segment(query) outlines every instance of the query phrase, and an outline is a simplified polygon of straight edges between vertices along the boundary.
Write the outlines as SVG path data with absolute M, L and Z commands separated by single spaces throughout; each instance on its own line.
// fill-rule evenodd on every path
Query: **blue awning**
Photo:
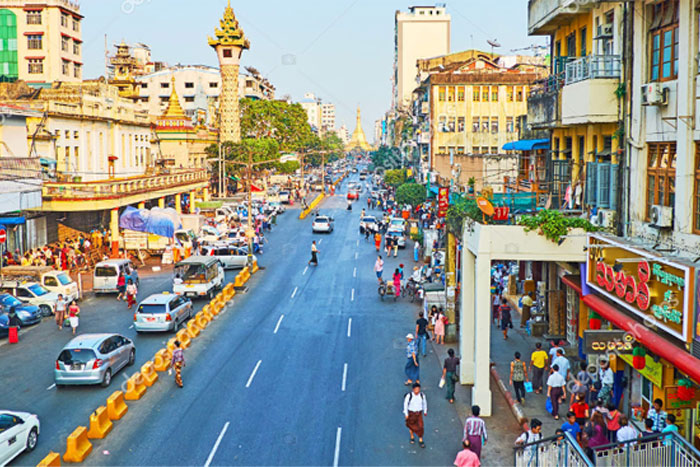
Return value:
M 513 150 L 526 151 L 540 149 L 548 149 L 550 144 L 549 139 L 536 139 L 532 140 L 522 140 L 510 142 L 505 144 L 502 148 L 504 150 Z

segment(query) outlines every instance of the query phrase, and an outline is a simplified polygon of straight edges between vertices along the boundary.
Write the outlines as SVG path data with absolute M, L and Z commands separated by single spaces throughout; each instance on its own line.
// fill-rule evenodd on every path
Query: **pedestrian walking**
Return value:
M 72 334 L 75 335 L 79 324 L 79 319 L 80 309 L 74 299 L 68 308 L 69 319 L 69 323 L 72 329 Z
M 396 268 L 394 273 L 392 277 L 394 290 L 396 297 L 400 297 L 401 285 L 401 274 L 398 268 Z
M 531 314 L 531 309 L 534 303 L 533 298 L 534 294 L 535 293 L 531 292 L 522 296 L 522 316 L 520 322 L 520 328 L 525 328 L 527 322 L 530 318 Z
M 183 388 L 183 384 L 181 374 L 182 369 L 185 365 L 184 353 L 180 342 L 177 340 L 174 342 L 175 348 L 172 354 L 171 363 L 171 369 L 174 369 L 175 373 L 175 382 L 178 387 Z
M 447 317 L 443 314 L 443 310 L 440 309 L 437 314 L 436 318 L 434 331 L 435 335 L 435 339 L 437 344 L 444 344 L 445 328 L 447 321 Z
M 392 247 L 393 237 L 389 235 L 387 236 L 386 236 L 384 241 L 385 243 L 385 254 L 388 258 L 389 257 L 391 252 Z
M 418 240 L 414 241 L 414 246 L 413 250 L 414 262 L 418 262 L 419 261 L 420 245 L 418 241 L 416 241 Z
M 383 283 L 382 282 L 382 276 L 383 272 L 384 262 L 381 255 L 378 255 L 376 262 L 375 260 L 374 268 L 378 281 L 379 284 Z
M 542 423 L 538 418 L 533 418 L 530 423 L 530 428 L 524 432 L 516 439 L 515 444 L 517 446 L 521 446 L 526 445 L 540 441 L 543 437 L 541 431 Z M 533 456 L 533 458 L 536 453 L 536 448 L 537 447 L 533 446 L 530 451 Z M 526 462 L 527 465 L 535 465 L 528 462 Z
M 575 413 L 572 410 L 566 413 L 567 421 L 561 426 L 561 430 L 568 433 L 581 445 L 581 437 L 582 430 L 580 424 L 577 422 Z
M 499 287 L 496 285 L 492 294 L 492 317 L 494 325 L 498 325 L 500 321 L 500 315 L 499 311 L 500 305 L 500 295 L 498 291 Z
M 609 413 L 606 419 L 606 424 L 608 436 L 608 442 L 614 442 L 617 438 L 617 431 L 621 428 L 620 421 L 621 413 L 613 403 L 608 403 L 607 408 Z
M 425 357 L 427 353 L 427 341 L 429 337 L 427 328 L 429 324 L 428 320 L 424 316 L 424 312 L 420 310 L 419 316 L 416 322 L 416 338 L 420 346 L 421 353 Z
M 454 466 L 459 467 L 477 467 L 481 466 L 479 458 L 474 451 L 470 450 L 470 443 L 468 439 L 462 441 L 463 449 L 457 455 L 453 464 Z
M 501 329 L 503 333 L 504 340 L 508 340 L 508 329 L 512 327 L 511 308 L 504 296 L 501 300 L 501 304 L 499 308 L 499 312 L 501 320 Z
M 597 398 L 601 400 L 606 404 L 609 402 L 613 395 L 614 374 L 607 360 L 602 359 L 599 361 L 600 367 L 598 377 L 600 385 L 600 390 L 598 391 Z M 659 431 L 663 428 L 662 426 Z
M 580 394 L 583 398 L 587 403 L 589 390 L 592 380 L 590 375 L 587 370 L 587 366 L 586 362 L 581 361 L 579 365 L 579 370 L 574 379 L 574 383 L 572 387 L 571 404 L 573 404 L 575 400 Z
M 516 398 L 519 403 L 522 403 L 525 397 L 525 384 L 528 380 L 527 373 L 527 367 L 525 362 L 521 360 L 521 356 L 520 352 L 515 352 L 513 361 L 511 361 L 510 368 L 510 385 L 513 386 Z
M 548 359 L 547 354 L 542 348 L 542 344 L 538 341 L 535 345 L 536 349 L 531 355 L 531 359 L 532 379 L 533 389 L 536 394 L 540 394 L 542 392 L 544 371 Z
M 607 433 L 607 429 L 603 415 L 598 412 L 594 412 L 589 423 L 584 429 L 584 431 L 588 437 L 587 447 L 585 448 L 585 452 L 591 460 L 595 462 L 594 453 L 594 448 L 596 447 L 605 445 L 609 443 Z
M 488 438 L 485 421 L 480 416 L 480 407 L 474 404 L 471 408 L 472 415 L 466 419 L 464 428 L 463 441 L 468 440 L 470 444 L 470 448 L 477 456 L 480 459 L 482 447 L 487 444 Z
M 575 415 L 577 423 L 582 427 L 586 424 L 585 423 L 589 416 L 589 405 L 586 403 L 585 398 L 582 394 L 578 394 L 575 403 L 571 404 L 570 409 Z
M 425 444 L 423 439 L 424 431 L 424 422 L 423 417 L 427 415 L 427 401 L 425 396 L 421 389 L 421 384 L 417 382 L 412 385 L 412 391 L 407 394 L 404 399 L 403 410 L 406 425 L 410 433 L 410 444 L 415 444 L 415 436 L 418 436 L 419 444 L 421 448 L 425 448 Z
M 618 443 L 623 443 L 626 441 L 637 439 L 639 437 L 639 433 L 634 427 L 629 425 L 629 418 L 624 414 L 620 416 L 620 427 L 617 432 L 616 439 Z
M 460 362 L 459 358 L 455 357 L 455 353 L 453 349 L 449 348 L 448 351 L 448 356 L 444 361 L 442 377 L 445 381 L 446 387 L 446 398 L 450 404 L 454 404 L 455 394 L 455 384 L 459 379 L 457 375 L 457 367 Z
M 118 291 L 117 300 L 121 300 L 123 297 L 125 293 L 126 289 L 126 277 L 123 271 L 120 271 L 119 274 L 117 281 L 117 289 Z
M 374 234 L 374 239 L 376 251 L 379 252 L 381 247 L 381 242 L 382 238 L 380 233 L 379 230 Z
M 565 380 L 568 380 L 570 371 L 570 364 L 568 360 L 565 356 L 562 347 L 557 349 L 556 357 L 553 359 L 552 363 L 553 367 L 555 364 L 559 369 L 559 373 L 563 376 Z
M 126 288 L 126 294 L 127 308 L 130 310 L 135 303 L 135 298 L 138 292 L 137 288 L 132 279 L 129 279 Z
M 311 252 L 311 259 L 309 260 L 308 265 L 314 264 L 312 265 L 316 266 L 318 265 L 318 254 L 319 252 L 315 241 L 316 240 L 312 241 Z
M 415 382 L 420 383 L 418 349 L 413 334 L 410 333 L 406 335 L 407 344 L 406 349 L 406 357 L 407 359 L 405 367 L 405 373 L 407 378 L 405 385 L 410 385 Z
M 62 294 L 58 294 L 56 305 L 55 314 L 55 319 L 59 330 L 63 329 L 63 324 L 65 320 L 66 310 L 67 305 L 65 300 Z
M 566 387 L 565 389 L 566 381 L 559 371 L 557 364 L 553 364 L 550 370 L 550 374 L 547 381 L 547 395 L 550 400 L 552 408 L 551 413 L 556 421 L 559 419 L 559 405 L 566 397 Z

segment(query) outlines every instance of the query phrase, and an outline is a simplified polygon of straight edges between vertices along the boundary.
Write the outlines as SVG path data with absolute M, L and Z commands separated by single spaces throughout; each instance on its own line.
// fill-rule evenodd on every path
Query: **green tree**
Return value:
M 275 166 L 278 172 L 284 174 L 291 174 L 295 172 L 300 168 L 301 164 L 297 161 L 292 160 L 282 163 L 276 163 Z
M 448 229 L 455 235 L 461 235 L 464 221 L 468 217 L 481 222 L 481 212 L 476 203 L 475 199 L 457 196 L 453 204 L 448 207 L 446 218 L 446 224 Z
M 386 171 L 384 177 L 384 183 L 395 188 L 405 183 L 407 177 L 405 169 L 391 169 Z
M 375 151 L 371 153 L 372 166 L 375 168 L 386 169 L 391 169 L 402 166 L 401 165 L 400 151 L 396 148 L 387 146 L 381 146 Z
M 412 206 L 416 206 L 424 202 L 426 198 L 426 188 L 420 184 L 414 183 L 404 183 L 397 188 L 395 197 L 398 204 L 408 204 Z
M 278 143 L 280 152 L 293 152 L 303 150 L 313 143 L 315 136 L 307 120 L 307 114 L 300 104 L 290 104 L 284 101 L 268 100 L 254 100 L 246 98 L 241 100 L 241 133 L 242 137 L 259 138 L 265 137 L 274 139 Z

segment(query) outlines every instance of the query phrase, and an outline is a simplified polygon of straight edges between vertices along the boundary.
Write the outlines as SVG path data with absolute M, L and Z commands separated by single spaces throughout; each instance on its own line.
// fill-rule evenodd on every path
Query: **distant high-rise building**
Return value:
M 349 143 L 350 139 L 350 134 L 348 129 L 345 125 L 341 125 L 336 131 L 336 133 L 343 143 L 347 145 Z
M 396 11 L 395 18 L 393 101 L 394 108 L 407 108 L 410 104 L 413 90 L 419 85 L 416 79 L 418 74 L 417 65 L 417 60 L 448 54 L 450 50 L 450 34 L 451 18 L 443 6 L 411 6 L 408 12 Z
M 0 0 L 0 81 L 14 81 L 20 79 L 34 86 L 41 86 L 55 81 L 78 82 L 82 80 L 82 17 L 78 2 L 66 0 L 23 1 L 19 0 Z
M 382 144 L 383 130 L 383 120 L 380 119 L 375 121 L 374 136 L 374 144 L 377 148 L 378 147 Z
M 321 109 L 320 100 L 316 98 L 314 94 L 309 92 L 305 94 L 303 99 L 299 102 L 302 107 L 307 113 L 307 119 L 310 126 L 317 131 L 321 129 Z
M 335 105 L 331 103 L 321 103 L 321 127 L 324 132 L 329 131 L 335 131 L 335 119 L 336 121 L 335 112 Z

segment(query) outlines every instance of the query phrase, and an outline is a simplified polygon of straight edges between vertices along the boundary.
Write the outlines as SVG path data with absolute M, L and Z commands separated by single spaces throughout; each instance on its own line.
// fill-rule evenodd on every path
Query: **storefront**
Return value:
M 691 343 L 698 333 L 695 321 L 695 299 L 696 273 L 692 263 L 683 259 L 664 257 L 653 251 L 613 237 L 591 234 L 589 238 L 586 263 L 580 281 L 568 276 L 562 280 L 582 295 L 578 334 L 583 336 L 596 330 L 620 330 L 622 337 L 614 339 L 599 338 L 599 350 L 607 342 L 606 351 L 594 352 L 588 349 L 588 363 L 595 363 L 603 354 L 608 358 L 615 373 L 614 400 L 634 419 L 642 421 L 654 399 L 663 399 L 665 412 L 675 414 L 680 434 L 700 445 L 697 424 L 700 374 L 700 360 L 690 353 Z

